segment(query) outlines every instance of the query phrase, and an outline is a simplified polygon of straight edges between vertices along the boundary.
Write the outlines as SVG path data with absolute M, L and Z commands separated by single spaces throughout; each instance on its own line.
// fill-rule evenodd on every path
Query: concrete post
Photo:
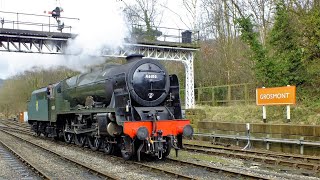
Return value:
M 266 123 L 267 122 L 266 115 L 266 106 L 264 104 L 262 108 L 263 108 L 263 122 Z
M 287 105 L 286 109 L 287 109 L 286 113 L 287 111 L 287 123 L 290 123 L 291 122 L 290 109 L 290 105 Z M 289 86 L 291 85 L 286 85 Z
M 211 144 L 215 144 L 216 140 L 216 137 L 214 135 L 211 143 Z M 212 135 L 216 134 L 215 133 L 215 131 L 212 131 Z
M 302 144 L 301 143 L 304 139 L 304 137 L 300 137 L 300 153 L 302 156 L 304 153 L 304 145 Z
M 239 146 L 239 141 L 238 136 L 239 138 L 239 133 L 237 133 L 236 136 L 237 136 L 236 141 L 236 145 Z
M 288 110 L 286 110 L 287 114 L 287 123 L 290 123 L 291 121 L 290 109 L 290 105 L 287 105 L 286 109 Z
M 269 150 L 270 150 L 270 142 L 268 140 L 266 143 L 266 149 Z M 269 139 L 270 137 L 270 135 L 268 133 L 266 139 Z
M 262 116 L 263 114 L 263 122 L 266 123 L 267 122 L 266 115 L 266 107 L 264 104 L 262 107 L 263 112 Z M 266 87 L 261 87 L 264 88 Z

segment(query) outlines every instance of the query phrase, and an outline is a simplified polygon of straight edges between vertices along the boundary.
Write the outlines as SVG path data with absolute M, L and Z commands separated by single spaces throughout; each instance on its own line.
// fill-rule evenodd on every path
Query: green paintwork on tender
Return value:
M 43 88 L 35 91 L 31 94 L 31 98 L 28 104 L 28 119 L 31 120 L 45 121 L 49 121 L 48 102 L 48 100 L 46 94 L 46 88 Z

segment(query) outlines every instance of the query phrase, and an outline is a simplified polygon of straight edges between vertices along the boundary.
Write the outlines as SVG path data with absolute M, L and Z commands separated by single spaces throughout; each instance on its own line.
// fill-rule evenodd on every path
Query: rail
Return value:
M 237 178 L 252 179 L 269 179 L 259 175 L 255 175 L 250 173 L 236 171 L 231 169 L 227 169 L 219 167 L 206 166 L 199 164 L 183 161 L 170 158 L 166 159 L 168 160 L 175 161 L 194 166 L 199 167 L 203 166 L 202 167 L 209 171 L 221 173 L 237 177 Z M 305 161 L 306 159 L 309 163 L 310 158 L 308 158 L 305 156 L 301 156 L 302 162 L 296 162 L 292 161 L 291 157 L 289 158 L 290 162 L 285 160 L 279 161 L 278 159 L 274 160 L 266 158 L 263 156 L 260 158 L 266 160 L 263 162 L 270 164 L 275 164 L 289 166 L 287 165 L 292 165 L 299 168 L 310 170 L 318 171 L 319 167 L 315 165 L 318 161 L 317 160 L 315 164 L 306 163 Z M 137 165 L 147 168 L 163 172 L 163 169 L 153 168 L 155 167 L 151 166 L 137 162 Z M 170 171 L 168 172 L 164 171 L 167 173 L 171 174 L 176 177 L 190 179 L 186 176 L 182 174 L 178 174 Z M 10 127 L 10 130 L 25 134 L 29 134 L 29 132 L 18 130 L 15 128 L 11 129 Z M 185 146 L 185 150 L 195 151 L 197 152 L 201 152 L 203 151 L 199 149 L 195 150 L 192 150 L 192 148 L 186 147 Z M 246 156 L 250 158 L 248 159 L 254 160 L 260 162 L 258 157 L 252 158 L 252 156 Z M 208 155 L 209 154 L 214 154 L 214 151 L 206 151 Z M 244 150 L 237 150 L 240 152 L 252 152 L 247 150 L 243 151 Z M 218 155 L 223 155 L 223 153 L 219 151 L 218 150 Z M 229 149 L 227 148 L 223 148 L 219 146 L 219 149 Z M 244 158 L 242 156 L 238 155 L 236 156 L 242 158 Z M 232 155 L 228 155 L 227 157 L 232 157 Z M 288 157 L 289 157 L 289 155 L 282 155 Z M 190 145 L 194 147 L 194 144 Z M 76 147 L 78 147 L 75 145 L 71 145 Z M 98 152 L 102 154 L 104 153 L 102 152 Z M 206 147 L 209 148 L 214 148 L 212 147 Z M 183 145 L 187 145 L 189 144 L 185 144 Z M 315 158 L 311 159 L 314 160 Z M 256 154 L 258 153 L 253 153 Z M 189 178 L 192 179 L 194 178 Z
M 213 155 L 228 157 L 233 157 L 241 159 L 252 160 L 252 161 L 261 162 L 274 165 L 286 166 L 313 171 L 312 174 L 320 171 L 319 166 L 319 159 L 318 157 L 299 155 L 293 155 L 278 153 L 273 153 L 261 151 L 255 151 L 238 149 L 218 146 L 218 147 L 209 146 L 193 144 L 184 144 L 184 150 L 191 152 L 195 152 Z
M 103 177 L 107 179 L 113 179 L 115 180 L 120 179 L 112 174 L 109 174 L 96 169 L 95 168 L 94 166 L 91 166 L 84 164 L 81 162 L 77 160 L 66 156 L 58 153 L 50 149 L 44 147 L 31 141 L 27 139 L 22 138 L 9 132 L 5 130 L 1 129 L 0 131 L 5 133 L 15 138 L 32 145 L 50 153 L 55 155 L 60 158 L 70 162 L 78 166 L 88 170 L 90 172 L 92 172 L 92 174 Z M 48 178 L 51 179 L 53 178 Z
M 200 168 L 203 168 L 209 171 L 214 172 L 222 173 L 235 177 L 239 178 L 240 177 L 247 179 L 270 179 L 264 177 L 260 175 L 256 175 L 244 172 L 241 172 L 229 169 L 218 167 L 208 166 L 204 165 L 176 159 L 168 158 L 167 160 L 183 164 L 186 164 Z M 147 169 L 150 169 L 161 172 L 166 172 L 164 173 L 169 174 L 177 178 L 186 179 L 199 179 L 195 177 L 193 177 L 172 171 L 163 169 L 155 166 L 144 163 L 132 161 L 129 161 L 126 163 L 131 164 L 135 164 L 139 166 L 139 167 L 143 167 Z M 27 131 L 22 130 L 17 128 L 20 125 L 16 125 L 17 127 L 15 128 L 7 127 L 2 127 L 2 129 L 7 129 L 11 131 L 17 132 L 29 135 L 32 135 L 32 133 Z M 71 146 L 79 148 L 78 146 L 71 144 L 68 145 Z M 122 160 L 120 157 L 114 156 L 112 157 Z M 96 153 L 104 154 L 104 153 L 100 151 Z M 80 150 L 85 150 L 81 148 L 80 148 Z
M 43 149 L 59 156 L 78 165 L 86 168 L 94 173 L 95 173 L 101 176 L 105 176 L 109 178 L 107 179 L 120 179 L 118 178 L 107 174 L 91 168 L 86 165 L 82 164 L 76 160 L 75 159 L 71 159 L 63 155 L 57 153 L 49 149 L 43 147 L 39 145 L 34 143 L 29 140 L 19 137 L 4 130 L 2 130 L 2 132 L 4 132 L 24 141 L 30 143 L 35 146 Z M 152 170 L 164 173 L 169 174 L 175 177 L 185 179 L 194 179 L 196 178 L 179 173 L 169 170 L 168 170 L 144 163 L 132 161 L 127 161 L 128 164 L 135 164 L 140 167 L 143 167 L 147 169 L 152 169 Z M 32 135 L 32 133 L 27 131 L 21 131 L 21 129 L 14 128 L 8 127 L 1 127 L 0 130 L 1 131 L 1 129 L 8 129 L 8 130 L 17 132 L 29 135 L 33 136 Z M 68 145 L 71 146 L 76 147 L 83 151 L 86 151 L 76 145 L 70 144 Z M 117 156 L 112 156 L 120 161 L 122 160 L 122 158 Z M 95 152 L 97 153 L 104 154 L 104 152 L 100 151 Z
M 189 162 L 184 160 L 179 160 L 171 158 L 167 158 L 167 160 L 169 160 L 173 162 L 177 162 L 178 163 L 191 165 L 197 167 L 201 167 L 207 170 L 214 172 L 220 173 L 224 173 L 240 179 L 257 179 L 261 180 L 266 179 L 271 179 L 269 178 L 264 177 L 257 175 L 255 175 L 251 173 L 235 171 L 235 170 L 218 167 L 209 166 L 196 163 Z
M 293 144 L 299 145 L 300 147 L 300 154 L 304 154 L 304 147 L 305 145 L 310 146 L 316 146 L 320 147 L 320 142 L 318 141 L 307 141 L 303 139 L 305 138 L 295 139 L 288 139 L 272 138 L 266 137 L 262 138 L 258 138 L 251 136 L 230 135 L 220 134 L 207 134 L 195 133 L 194 136 L 207 137 L 213 138 L 213 142 L 217 141 L 216 140 L 216 138 L 220 138 L 231 139 L 235 140 L 237 145 L 239 145 L 239 141 L 242 140 L 246 140 L 262 142 L 266 143 L 266 149 L 269 150 L 270 148 L 270 144 L 273 143 Z
M 22 162 L 31 168 L 35 173 L 40 174 L 38 175 L 44 179 L 48 179 L 49 180 L 53 178 L 46 172 L 38 168 L 36 168 L 35 164 L 32 163 L 24 158 L 23 157 L 20 153 L 17 152 L 13 149 L 6 143 L 1 140 L 0 139 L 0 144 L 2 145 L 13 154 Z

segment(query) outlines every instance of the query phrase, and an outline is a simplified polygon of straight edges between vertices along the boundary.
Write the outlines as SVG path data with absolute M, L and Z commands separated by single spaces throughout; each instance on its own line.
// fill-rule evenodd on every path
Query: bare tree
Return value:
M 134 28 L 132 28 L 133 33 L 147 34 L 150 37 L 152 37 L 161 35 L 161 32 L 157 31 L 155 27 L 159 26 L 162 22 L 163 13 L 164 9 L 162 8 L 166 2 L 166 0 L 135 0 L 134 2 L 124 1 L 122 1 L 125 7 L 124 6 L 124 11 L 127 20 L 130 25 L 133 25 Z M 139 32 L 136 31 L 141 31 Z
M 235 18 L 246 17 L 250 16 L 257 28 L 260 34 L 260 40 L 263 45 L 265 45 L 266 38 L 268 31 L 270 28 L 272 24 L 275 6 L 277 1 L 273 0 L 248 0 L 244 1 L 240 0 L 230 0 L 230 3 L 231 1 L 233 7 L 235 7 L 235 13 L 239 15 L 237 16 L 236 14 Z
M 78 73 L 71 70 L 65 67 L 58 67 L 49 69 L 45 69 L 37 67 L 33 67 L 33 68 L 22 73 L 14 76 L 6 80 L 3 85 L 0 89 L 0 111 L 7 119 L 11 115 L 15 115 L 18 113 L 27 109 L 27 100 L 30 98 L 31 92 L 39 88 L 44 87 L 51 83 L 55 83 L 61 80 L 74 75 Z

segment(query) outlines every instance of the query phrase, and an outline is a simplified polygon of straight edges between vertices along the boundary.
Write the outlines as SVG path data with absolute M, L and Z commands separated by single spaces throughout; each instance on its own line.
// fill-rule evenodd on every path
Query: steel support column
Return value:
M 194 57 L 193 52 L 190 52 L 190 54 L 188 58 L 188 60 L 183 61 L 183 62 L 185 66 L 185 73 L 186 79 L 185 86 L 185 108 L 187 109 L 194 108 L 195 104 L 194 93 L 194 63 L 193 65 Z

